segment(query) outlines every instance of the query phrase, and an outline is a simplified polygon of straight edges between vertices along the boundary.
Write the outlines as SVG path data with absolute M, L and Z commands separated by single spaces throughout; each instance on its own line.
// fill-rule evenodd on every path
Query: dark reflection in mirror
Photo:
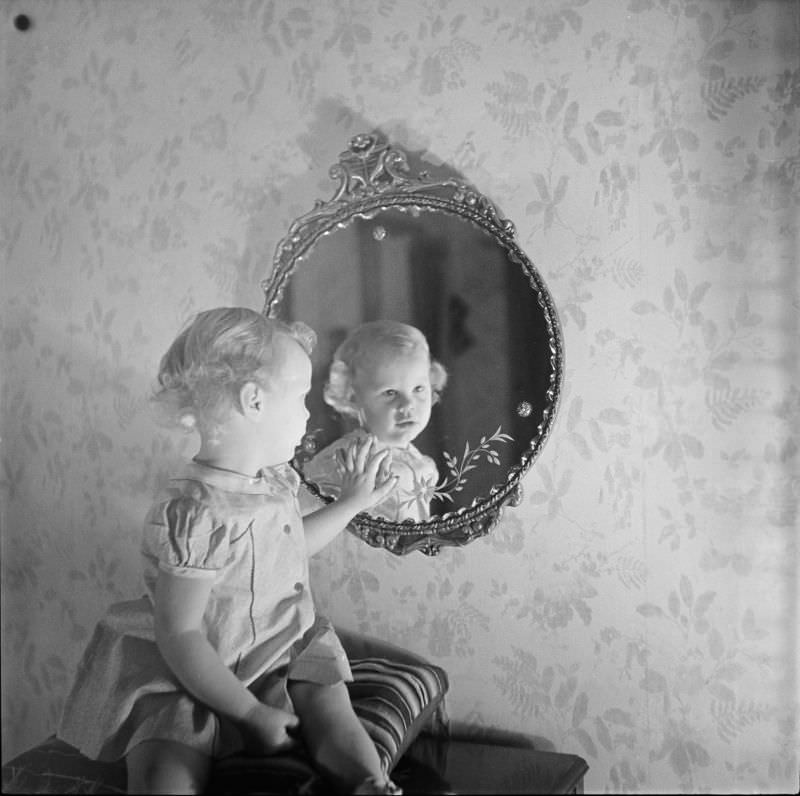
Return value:
M 431 513 L 438 516 L 468 506 L 506 482 L 509 469 L 518 464 L 537 432 L 551 382 L 549 336 L 545 318 L 526 272 L 489 233 L 459 215 L 411 207 L 387 209 L 350 219 L 347 225 L 319 238 L 302 260 L 285 292 L 282 309 L 287 318 L 303 320 L 313 326 L 319 337 L 308 404 L 311 416 L 303 458 L 307 458 L 352 429 L 352 422 L 323 402 L 323 389 L 334 352 L 350 330 L 364 322 L 380 319 L 398 320 L 419 328 L 428 340 L 432 356 L 443 363 L 449 379 L 439 402 L 433 407 L 429 424 L 413 443 L 421 452 L 435 459 L 441 486 L 431 504 Z

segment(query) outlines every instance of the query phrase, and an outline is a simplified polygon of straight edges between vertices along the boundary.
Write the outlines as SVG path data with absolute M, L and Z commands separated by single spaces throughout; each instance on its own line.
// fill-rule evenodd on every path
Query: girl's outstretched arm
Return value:
M 262 704 L 233 673 L 224 663 L 210 643 L 203 629 L 202 622 L 212 584 L 211 578 L 168 573 L 162 570 L 158 575 L 155 593 L 155 634 L 158 647 L 165 660 L 186 690 L 216 713 L 227 717 L 239 724 L 249 742 L 256 747 L 253 751 L 272 752 L 295 745 L 289 733 L 299 723 L 296 715 Z
M 339 469 L 341 476 L 341 492 L 336 501 L 304 517 L 303 521 L 309 557 L 314 555 L 336 537 L 359 512 L 367 510 L 385 498 L 397 485 L 397 477 L 391 474 L 389 467 L 390 450 L 376 452 L 374 437 L 356 442 L 347 449 L 339 451 Z

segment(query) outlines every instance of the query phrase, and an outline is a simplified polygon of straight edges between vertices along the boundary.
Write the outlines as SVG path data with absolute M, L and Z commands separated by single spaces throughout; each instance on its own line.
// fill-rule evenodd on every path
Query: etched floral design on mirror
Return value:
M 514 223 L 501 217 L 492 202 L 463 180 L 452 176 L 434 177 L 426 170 L 411 170 L 407 154 L 374 133 L 355 136 L 329 173 L 339 184 L 331 200 L 317 200 L 310 211 L 294 221 L 286 237 L 277 245 L 271 274 L 263 283 L 266 315 L 309 323 L 318 335 L 309 405 L 311 416 L 307 434 L 294 462 L 313 495 L 329 501 L 335 493 L 317 468 L 316 481 L 310 477 L 316 456 L 346 434 L 359 434 L 357 422 L 328 405 L 322 397 L 334 352 L 347 335 L 362 323 L 379 320 L 399 321 L 419 329 L 427 340 L 432 358 L 443 365 L 448 377 L 426 425 L 408 446 L 435 465 L 425 476 L 408 480 L 393 507 L 359 515 L 349 529 L 368 543 L 401 555 L 417 550 L 432 556 L 444 545 L 463 545 L 491 531 L 505 506 L 519 503 L 521 479 L 537 458 L 553 426 L 563 377 L 563 345 L 554 304 L 537 269 L 516 243 Z

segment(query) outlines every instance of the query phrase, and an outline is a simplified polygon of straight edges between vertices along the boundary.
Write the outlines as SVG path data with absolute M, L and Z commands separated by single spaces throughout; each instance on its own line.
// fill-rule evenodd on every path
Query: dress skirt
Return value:
M 234 722 L 218 715 L 188 693 L 172 673 L 159 651 L 153 636 L 152 608 L 148 597 L 114 605 L 98 625 L 81 661 L 75 683 L 66 704 L 58 736 L 91 758 L 106 761 L 118 760 L 144 740 L 167 740 L 179 742 L 211 757 L 222 757 L 242 751 L 243 740 Z M 324 617 L 317 616 L 313 624 L 279 661 L 247 685 L 259 700 L 271 706 L 293 712 L 293 706 L 287 688 L 289 679 L 329 685 L 352 680 L 348 658 L 332 626 Z

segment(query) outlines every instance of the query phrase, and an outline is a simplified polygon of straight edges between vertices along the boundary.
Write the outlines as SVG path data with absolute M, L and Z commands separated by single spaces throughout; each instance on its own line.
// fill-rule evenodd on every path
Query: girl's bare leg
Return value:
M 199 794 L 204 791 L 210 772 L 210 758 L 181 743 L 165 740 L 149 740 L 136 745 L 126 756 L 128 781 L 127 788 L 129 794 Z
M 333 685 L 321 685 L 308 682 L 290 681 L 289 691 L 300 721 L 300 728 L 309 751 L 317 766 L 344 792 L 349 792 L 371 777 L 382 783 L 386 778 L 374 744 L 353 710 L 345 684 L 341 682 Z

